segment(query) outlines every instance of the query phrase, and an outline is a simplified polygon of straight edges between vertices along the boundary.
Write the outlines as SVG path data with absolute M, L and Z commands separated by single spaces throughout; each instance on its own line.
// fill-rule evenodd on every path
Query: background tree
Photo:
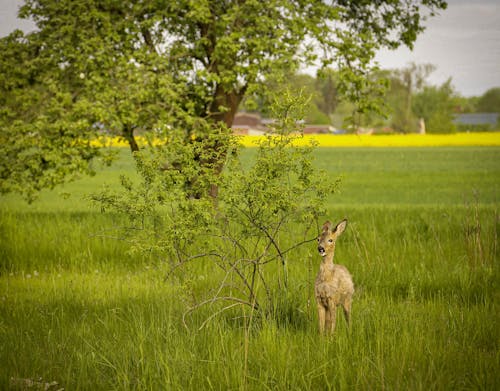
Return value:
M 487 112 L 500 113 L 500 87 L 495 87 L 497 88 L 492 88 L 487 91 L 478 99 L 476 109 L 479 112 Z
M 424 12 L 431 15 L 447 6 L 443 0 L 381 1 L 332 1 L 274 0 L 270 2 L 210 0 L 192 2 L 188 0 L 144 2 L 126 0 L 121 2 L 70 0 L 27 0 L 19 16 L 33 19 L 39 30 L 27 35 L 14 37 L 15 45 L 36 55 L 41 72 L 37 74 L 34 83 L 21 83 L 9 88 L 33 90 L 38 85 L 54 94 L 66 91 L 69 98 L 58 120 L 62 128 L 73 128 L 76 116 L 86 122 L 74 134 L 79 143 L 94 136 L 93 125 L 96 118 L 106 128 L 120 133 L 136 151 L 133 129 L 152 130 L 161 122 L 184 132 L 185 142 L 203 142 L 220 129 L 230 127 L 240 103 L 246 94 L 262 90 L 267 80 L 278 80 L 301 64 L 317 61 L 324 66 L 334 64 L 338 70 L 338 92 L 357 103 L 357 110 L 361 112 L 376 108 L 368 97 L 377 84 L 368 78 L 376 50 L 382 47 L 412 46 L 417 36 L 423 29 Z M 31 119 L 46 116 L 47 105 L 31 105 L 25 109 L 34 112 L 30 121 L 21 113 L 15 117 L 22 121 L 28 135 L 35 122 Z M 205 147 L 214 149 L 213 156 L 220 156 L 221 162 L 199 160 L 200 171 L 209 166 L 218 171 L 222 169 L 224 153 L 218 153 L 219 143 L 210 142 Z M 64 181 L 65 170 L 53 177 L 53 183 Z M 1 117 L 2 127 L 12 127 L 9 117 Z M 6 66 L 23 66 L 12 56 Z M 12 182 L 18 176 L 2 171 Z M 44 176 L 46 171 L 40 169 L 36 175 Z M 163 86 L 160 91 L 150 91 L 159 85 Z M 13 143 L 9 136 L 6 145 Z
M 332 110 L 331 106 L 335 103 L 330 103 L 337 98 L 337 92 L 333 89 L 328 92 L 324 86 L 324 79 L 316 78 L 308 74 L 291 72 L 282 82 L 272 81 L 267 82 L 265 86 L 267 94 L 254 94 L 246 98 L 242 104 L 243 108 L 249 111 L 257 111 L 263 116 L 267 117 L 272 115 L 271 104 L 273 97 L 286 93 L 288 91 L 294 91 L 297 95 L 301 94 L 305 96 L 309 97 L 304 112 L 304 121 L 309 124 L 330 124 L 331 120 L 330 115 Z M 330 96 L 325 96 L 325 94 L 330 94 Z M 326 105 L 331 105 L 327 109 Z M 325 100 L 330 99 L 330 101 Z
M 453 88 L 451 84 L 451 78 L 440 86 L 426 86 L 418 93 L 414 96 L 413 103 L 413 111 L 417 117 L 425 119 L 426 131 L 430 133 L 452 133 L 456 131 L 456 126 L 453 121 L 455 116 L 455 108 L 456 110 Z
M 426 78 L 435 70 L 435 66 L 431 64 L 418 64 L 412 63 L 402 69 L 392 71 L 390 77 L 390 90 L 388 93 L 388 104 L 392 109 L 390 124 L 396 131 L 407 133 L 416 131 L 417 126 L 417 122 L 419 118 L 415 116 L 413 109 L 413 96 L 417 93 L 424 87 Z
M 317 105 L 320 110 L 327 116 L 331 119 L 339 103 L 339 96 L 337 75 L 333 69 L 327 68 L 318 73 L 316 81 L 316 88 L 320 93 L 317 100 Z
M 475 96 L 470 97 L 466 97 L 459 95 L 455 95 L 454 99 L 456 110 L 459 113 L 472 113 L 477 111 L 477 103 L 479 99 L 479 97 Z

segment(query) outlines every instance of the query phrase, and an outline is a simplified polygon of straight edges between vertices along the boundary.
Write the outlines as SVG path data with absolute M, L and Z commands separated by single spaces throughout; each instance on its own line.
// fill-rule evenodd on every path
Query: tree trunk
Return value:
M 213 119 L 217 122 L 222 122 L 229 128 L 231 127 L 236 113 L 244 95 L 244 88 L 238 92 L 234 91 L 227 92 L 218 84 L 214 96 L 214 100 L 211 105 L 210 110 Z
M 209 107 L 210 119 L 212 122 L 212 131 L 217 131 L 221 127 L 231 128 L 234 118 L 244 94 L 245 88 L 238 91 L 226 92 L 221 86 L 217 86 L 214 95 L 214 99 Z M 202 152 L 198 155 L 194 156 L 195 164 L 199 165 L 199 172 L 203 172 L 203 169 L 210 167 L 211 173 L 208 175 L 213 175 L 217 176 L 221 174 L 224 168 L 227 154 L 227 145 L 223 142 L 215 142 L 205 143 L 204 148 L 210 158 L 203 157 Z M 216 202 L 219 190 L 217 184 L 213 183 L 209 185 L 208 189 L 202 189 L 197 185 L 198 181 L 196 177 L 186 179 L 186 187 L 189 189 L 188 196 L 198 199 L 208 195 Z M 202 144 L 208 136 L 198 135 L 195 137 L 190 137 L 185 140 L 189 143 L 198 143 Z M 133 139 L 133 135 L 130 135 L 129 142 Z M 176 165 L 176 162 L 171 162 L 172 167 Z M 176 168 L 182 171 L 182 166 Z
M 218 85 L 215 92 L 215 98 L 211 105 L 210 110 L 215 126 L 219 126 L 222 122 L 229 130 L 233 123 L 235 115 L 243 98 L 246 87 L 237 92 L 236 91 L 226 92 L 222 86 Z M 214 155 L 220 156 L 219 161 L 210 161 L 204 163 L 215 168 L 215 174 L 218 175 L 223 171 L 227 151 L 220 150 L 226 146 L 217 143 L 213 148 L 218 152 Z M 216 199 L 218 195 L 218 186 L 215 184 L 210 184 L 209 194 L 212 198 Z
M 130 125 L 124 125 L 123 128 L 123 135 L 129 144 L 132 153 L 139 151 L 139 147 L 136 140 L 134 135 L 134 131 L 135 127 Z

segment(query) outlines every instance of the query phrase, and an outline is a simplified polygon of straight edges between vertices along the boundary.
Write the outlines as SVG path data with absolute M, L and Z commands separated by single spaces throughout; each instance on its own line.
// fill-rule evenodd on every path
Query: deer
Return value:
M 319 254 L 322 258 L 319 270 L 315 282 L 315 295 L 318 312 L 319 330 L 321 335 L 328 334 L 333 335 L 336 323 L 336 312 L 338 306 L 342 306 L 348 329 L 350 329 L 350 319 L 352 300 L 354 292 L 354 286 L 351 275 L 346 267 L 333 263 L 336 243 L 337 238 L 343 233 L 347 225 L 347 219 L 343 219 L 334 228 L 330 221 L 326 221 L 322 227 L 322 231 L 318 238 L 318 250 Z

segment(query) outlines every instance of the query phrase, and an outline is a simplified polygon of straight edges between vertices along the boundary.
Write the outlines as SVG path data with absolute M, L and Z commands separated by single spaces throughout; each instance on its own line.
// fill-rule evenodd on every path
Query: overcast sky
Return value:
M 396 51 L 383 51 L 378 54 L 377 58 L 382 68 L 402 68 L 411 62 L 422 63 L 431 63 L 437 66 L 437 70 L 429 77 L 429 81 L 434 84 L 440 84 L 452 77 L 452 83 L 457 91 L 465 96 L 480 95 L 492 87 L 500 87 L 500 0 L 449 0 L 447 10 L 426 22 L 427 30 L 418 37 L 413 52 L 403 48 Z M 5 36 L 16 28 L 28 31 L 33 29 L 33 23 L 17 19 L 16 14 L 22 0 L 0 0 L 0 36 Z
M 437 66 L 437 70 L 428 79 L 435 84 L 440 84 L 450 77 L 457 91 L 466 96 L 480 95 L 492 87 L 500 87 L 500 0 L 449 0 L 447 9 L 438 16 L 430 19 L 426 23 L 427 28 L 424 33 L 417 38 L 413 52 L 403 48 L 393 52 L 383 51 L 378 54 L 377 58 L 383 68 L 401 68 L 410 62 L 423 63 L 431 63 Z

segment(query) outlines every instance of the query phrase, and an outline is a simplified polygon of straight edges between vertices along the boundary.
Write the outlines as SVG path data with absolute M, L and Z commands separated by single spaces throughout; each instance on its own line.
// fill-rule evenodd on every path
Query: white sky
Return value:
M 419 36 L 412 52 L 405 48 L 401 48 L 396 51 L 382 51 L 376 57 L 382 68 L 402 68 L 411 62 L 422 63 L 431 63 L 437 66 L 437 70 L 429 77 L 429 81 L 434 84 L 440 84 L 452 77 L 452 83 L 457 91 L 465 96 L 480 95 L 490 88 L 495 87 L 500 87 L 500 0 L 449 0 L 447 9 L 438 16 L 426 21 L 427 30 Z M 33 24 L 27 21 L 16 19 L 17 11 L 23 0 L 0 0 L 0 36 L 8 35 L 12 31 L 17 28 L 29 31 L 33 29 Z
M 410 62 L 423 63 L 431 63 L 437 66 L 437 70 L 429 77 L 429 81 L 434 84 L 441 84 L 450 77 L 457 91 L 466 96 L 481 95 L 491 87 L 500 87 L 500 0 L 448 0 L 448 8 L 439 15 L 426 21 L 427 29 L 418 37 L 412 52 L 405 48 L 401 48 L 396 51 L 383 51 L 378 54 L 377 58 L 382 68 L 401 68 Z

